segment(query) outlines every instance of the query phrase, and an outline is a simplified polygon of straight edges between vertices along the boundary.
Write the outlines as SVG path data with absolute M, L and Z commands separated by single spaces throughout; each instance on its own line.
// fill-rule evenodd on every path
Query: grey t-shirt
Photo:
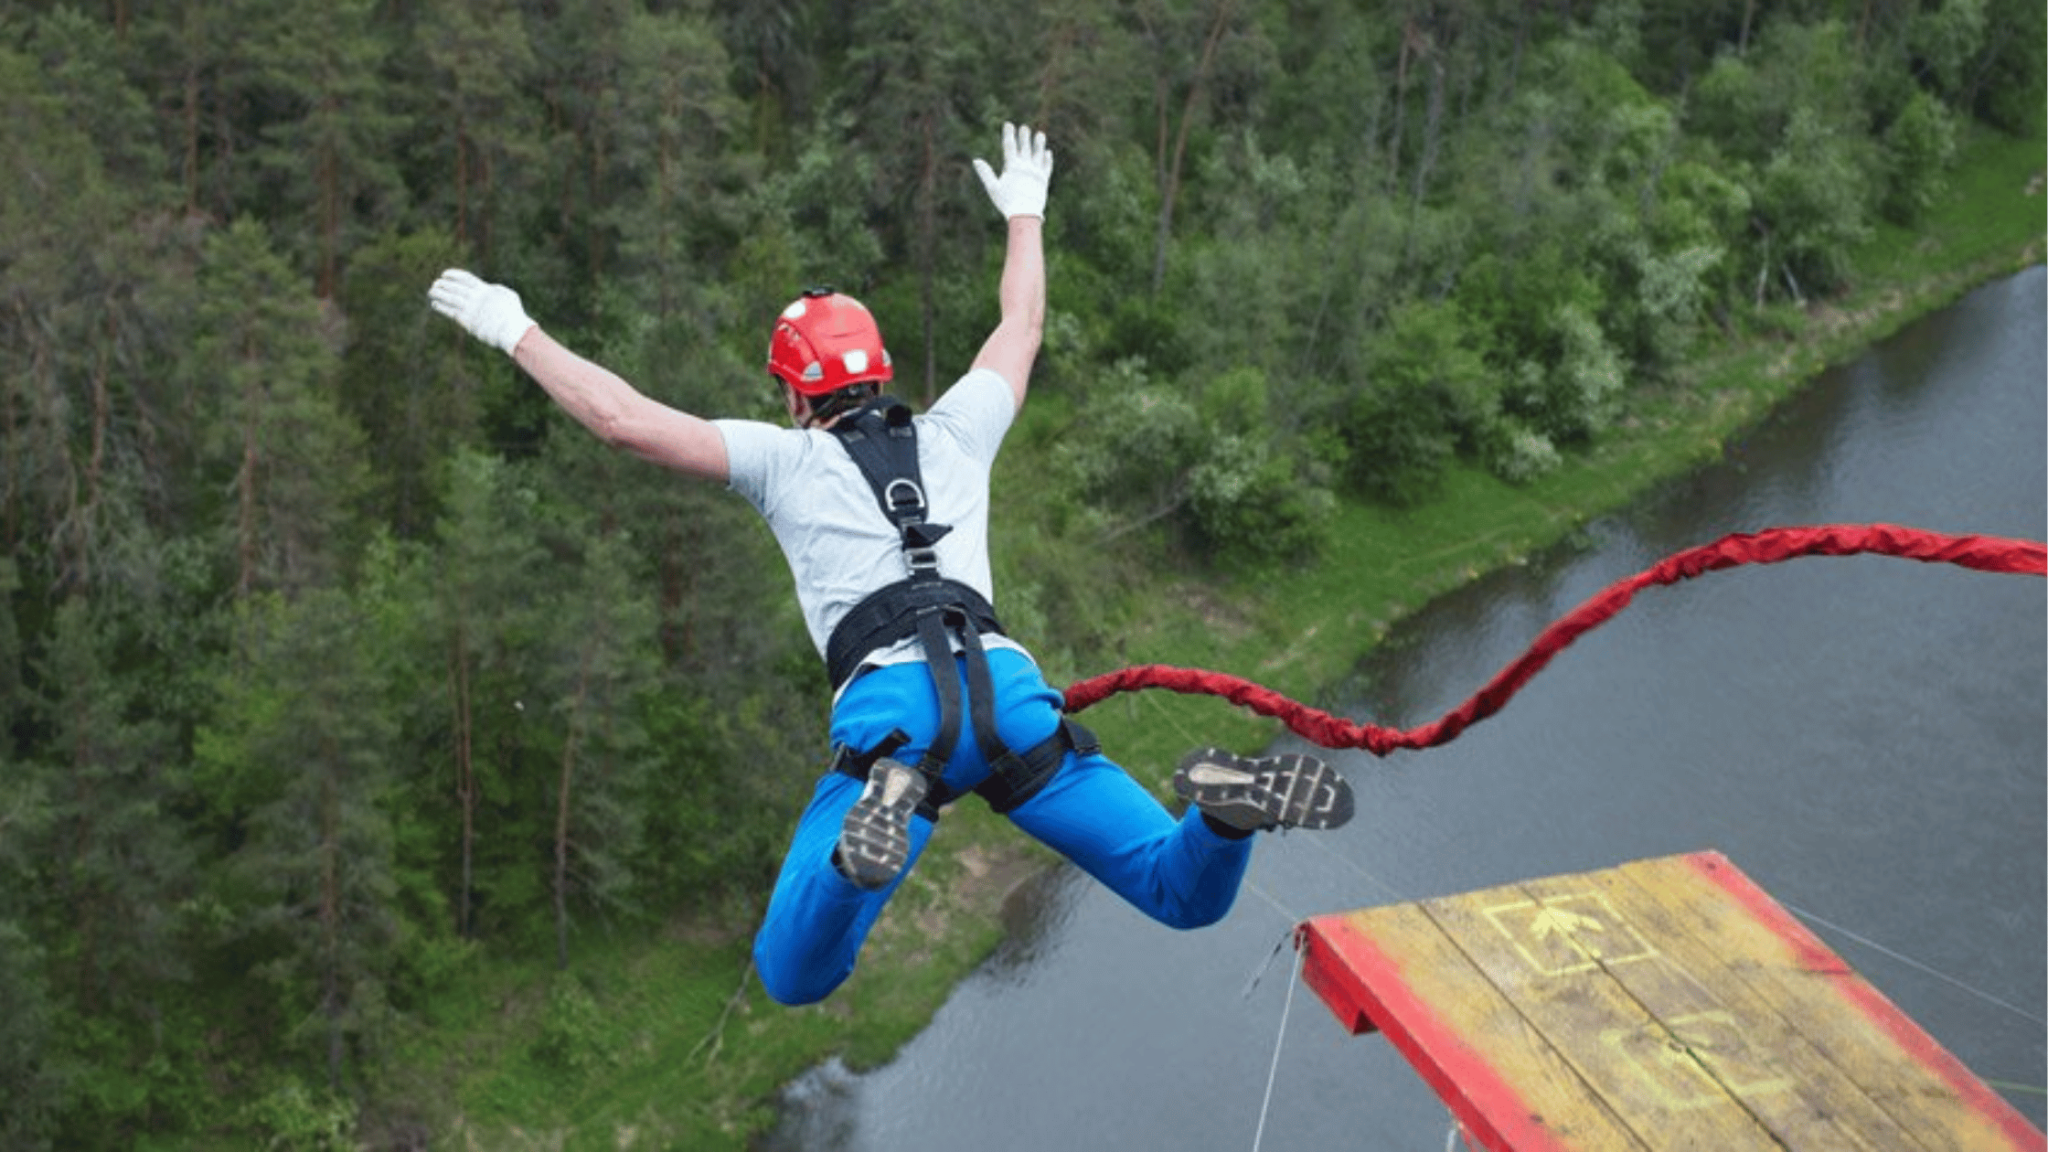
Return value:
M 858 466 L 829 431 L 785 428 L 756 421 L 716 420 L 727 451 L 731 489 L 746 498 L 764 517 L 788 561 L 807 628 L 822 658 L 833 628 L 862 598 L 909 575 L 897 531 L 886 519 Z M 983 368 L 961 377 L 927 413 L 914 417 L 929 522 L 953 526 L 937 547 L 941 575 L 965 583 L 994 602 L 988 547 L 989 481 L 993 461 L 1017 410 L 1012 390 L 1001 375 Z M 913 638 L 869 659 L 874 665 L 921 657 Z M 992 636 L 990 646 L 1017 647 Z

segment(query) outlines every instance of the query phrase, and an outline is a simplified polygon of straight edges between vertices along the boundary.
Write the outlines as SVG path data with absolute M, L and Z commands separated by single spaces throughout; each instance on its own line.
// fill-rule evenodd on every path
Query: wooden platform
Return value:
M 1883 1150 L 2044 1149 L 2044 1136 L 1721 855 L 1708 852 L 1642 861 L 1599 872 L 1534 880 L 1475 893 L 1318 917 L 1301 927 L 1305 979 L 1353 1034 L 1376 1029 L 1386 1034 L 1451 1108 L 1472 1141 L 1495 1151 L 1643 1149 L 1852 1149 Z

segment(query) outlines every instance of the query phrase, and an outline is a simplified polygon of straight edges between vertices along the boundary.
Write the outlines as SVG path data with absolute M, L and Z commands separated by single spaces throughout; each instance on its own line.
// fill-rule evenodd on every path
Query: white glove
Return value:
M 519 295 L 511 288 L 487 282 L 463 269 L 450 269 L 443 272 L 430 289 L 429 298 L 433 309 L 458 323 L 472 335 L 510 355 L 525 333 L 536 324 L 525 313 Z
M 1003 129 L 1004 169 L 999 178 L 986 162 L 978 158 L 973 161 L 974 169 L 995 206 L 1005 217 L 1032 216 L 1043 218 L 1050 176 L 1053 168 L 1053 154 L 1047 147 L 1043 132 L 1034 133 L 1026 126 L 1014 126 L 1005 122 Z

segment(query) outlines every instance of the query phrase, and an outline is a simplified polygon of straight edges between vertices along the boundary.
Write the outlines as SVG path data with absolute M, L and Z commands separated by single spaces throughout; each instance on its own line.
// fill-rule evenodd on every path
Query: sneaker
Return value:
M 1246 831 L 1294 828 L 1329 829 L 1344 825 L 1354 813 L 1354 798 L 1348 782 L 1334 768 L 1312 757 L 1291 754 L 1255 759 L 1240 757 L 1217 747 L 1198 749 L 1183 759 L 1173 776 L 1174 791 L 1216 821 Z
M 878 891 L 893 881 L 907 863 L 910 848 L 909 821 L 925 797 L 929 785 L 923 773 L 888 757 L 874 762 L 863 793 L 844 819 L 835 858 L 842 873 L 858 887 Z

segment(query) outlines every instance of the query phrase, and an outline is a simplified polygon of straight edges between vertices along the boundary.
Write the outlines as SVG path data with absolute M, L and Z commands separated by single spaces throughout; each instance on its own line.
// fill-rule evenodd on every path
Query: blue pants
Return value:
M 1057 851 L 1152 918 L 1179 929 L 1214 924 L 1229 911 L 1249 861 L 1251 841 L 1217 835 L 1193 809 L 1178 820 L 1118 765 L 1101 754 L 1068 753 L 1060 772 L 1032 799 L 1009 813 L 1016 826 Z M 864 789 L 858 780 L 832 771 L 821 779 L 794 835 L 753 948 L 756 969 L 769 996 L 791 1006 L 821 1001 L 852 973 L 858 952 L 890 896 L 916 863 L 934 828 L 930 820 L 913 816 L 909 862 L 894 882 L 880 891 L 863 891 L 844 878 L 830 861 L 846 814 Z M 939 728 L 938 701 L 926 663 L 914 662 L 871 670 L 847 687 L 833 713 L 832 742 L 865 751 L 899 728 L 911 738 L 894 758 L 915 764 Z M 998 735 L 1008 747 L 1021 752 L 1050 737 L 1058 726 L 1062 701 L 1027 655 L 996 648 L 988 653 L 995 692 Z M 964 714 L 959 738 L 943 779 L 960 793 L 977 786 L 989 772 Z

